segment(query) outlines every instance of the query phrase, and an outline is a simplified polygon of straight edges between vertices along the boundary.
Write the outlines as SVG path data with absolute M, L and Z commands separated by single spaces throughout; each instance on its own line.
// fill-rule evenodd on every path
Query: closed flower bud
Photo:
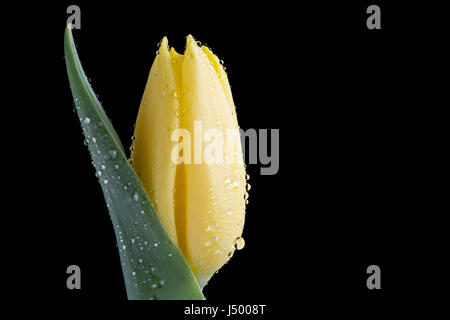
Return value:
M 243 244 L 242 233 L 245 215 L 246 178 L 236 113 L 227 76 L 217 57 L 206 46 L 199 47 L 192 36 L 188 36 L 184 55 L 176 53 L 174 49 L 169 49 L 167 38 L 163 39 L 150 73 L 141 103 L 136 123 L 131 158 L 133 167 L 140 178 L 164 226 L 172 240 L 177 244 L 196 276 L 200 286 L 204 286 L 215 272 L 227 262 L 235 249 L 237 240 L 239 249 Z

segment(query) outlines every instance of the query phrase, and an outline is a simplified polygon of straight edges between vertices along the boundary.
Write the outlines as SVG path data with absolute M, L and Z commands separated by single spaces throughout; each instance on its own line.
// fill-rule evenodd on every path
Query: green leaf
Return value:
M 204 299 L 203 295 L 194 275 L 184 257 L 178 248 L 171 240 L 159 219 L 139 179 L 127 160 L 124 150 L 117 135 L 89 83 L 80 64 L 73 39 L 70 24 L 65 30 L 65 55 L 67 71 L 76 109 L 89 150 L 107 205 L 114 228 L 118 246 L 127 293 L 129 299 Z M 80 194 L 84 189 L 80 188 Z

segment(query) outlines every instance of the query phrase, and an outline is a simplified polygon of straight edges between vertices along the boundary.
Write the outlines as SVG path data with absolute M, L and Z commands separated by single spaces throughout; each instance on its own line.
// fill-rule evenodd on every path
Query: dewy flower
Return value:
M 227 76 L 217 57 L 205 46 L 199 47 L 192 36 L 187 36 L 185 55 L 177 54 L 173 48 L 169 50 L 167 37 L 162 40 L 157 56 L 152 66 L 137 118 L 131 157 L 133 167 L 138 175 L 171 239 L 177 244 L 193 271 L 201 287 L 205 285 L 214 273 L 226 263 L 235 249 L 243 246 L 242 232 L 244 223 L 246 198 L 246 176 L 239 136 L 231 143 L 223 143 L 230 131 L 238 132 L 236 113 Z M 174 154 L 179 155 L 183 161 L 174 161 Z M 207 155 L 210 150 L 215 151 L 211 157 Z

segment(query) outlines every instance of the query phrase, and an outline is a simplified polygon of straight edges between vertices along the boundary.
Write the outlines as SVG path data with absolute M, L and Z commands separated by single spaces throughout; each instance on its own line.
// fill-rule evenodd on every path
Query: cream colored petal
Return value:
M 220 267 L 228 261 L 229 255 L 234 249 L 233 245 L 242 232 L 245 213 L 245 168 L 243 162 L 235 160 L 232 164 L 208 164 L 189 164 L 185 165 L 186 185 L 186 203 L 185 256 L 190 264 L 202 287 Z M 227 129 L 238 130 L 238 126 L 234 112 L 228 83 L 224 77 L 219 80 L 219 74 L 211 61 L 211 54 L 198 47 L 194 39 L 188 35 L 187 45 L 182 67 L 182 76 L 183 96 L 182 101 L 185 111 L 181 126 L 189 130 L 194 138 L 195 121 L 201 121 L 204 134 L 210 129 L 216 129 L 226 142 Z M 225 150 L 222 160 L 233 156 L 243 160 L 239 138 L 233 147 Z M 203 141 L 203 152 L 207 148 L 208 142 Z M 182 236 L 179 229 L 178 237 Z
M 177 95 L 176 79 L 172 65 L 172 59 L 168 49 L 168 41 L 165 37 L 161 43 L 157 56 L 152 66 L 142 99 L 136 123 L 132 155 L 132 165 L 143 184 L 162 222 L 172 239 L 177 243 L 177 237 L 174 216 L 174 190 L 176 170 L 176 166 L 171 160 L 171 151 L 175 143 L 171 139 L 172 131 L 180 127 L 180 120 L 176 115 L 179 108 L 179 101 Z

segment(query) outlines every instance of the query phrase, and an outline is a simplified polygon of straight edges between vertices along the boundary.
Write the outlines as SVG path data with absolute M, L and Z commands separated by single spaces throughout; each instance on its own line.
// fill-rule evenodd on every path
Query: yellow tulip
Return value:
M 242 232 L 244 223 L 246 198 L 246 176 L 239 136 L 231 143 L 226 142 L 220 152 L 213 154 L 223 159 L 222 163 L 212 156 L 207 162 L 208 143 L 213 137 L 200 136 L 200 141 L 203 145 L 196 144 L 195 138 L 200 127 L 203 132 L 215 132 L 216 143 L 227 137 L 229 129 L 239 132 L 234 104 L 227 76 L 217 57 L 205 46 L 199 47 L 193 38 L 189 34 L 184 55 L 176 53 L 174 49 L 169 49 L 167 37 L 163 39 L 154 62 L 147 82 L 137 118 L 131 156 L 132 165 L 142 182 L 163 224 L 172 240 L 177 244 L 194 272 L 201 287 L 205 285 L 214 273 L 228 261 L 235 249 L 243 246 Z M 178 128 L 190 133 L 190 137 L 182 136 L 182 140 L 174 139 L 174 133 Z M 179 151 L 185 162 L 177 163 L 172 157 Z

